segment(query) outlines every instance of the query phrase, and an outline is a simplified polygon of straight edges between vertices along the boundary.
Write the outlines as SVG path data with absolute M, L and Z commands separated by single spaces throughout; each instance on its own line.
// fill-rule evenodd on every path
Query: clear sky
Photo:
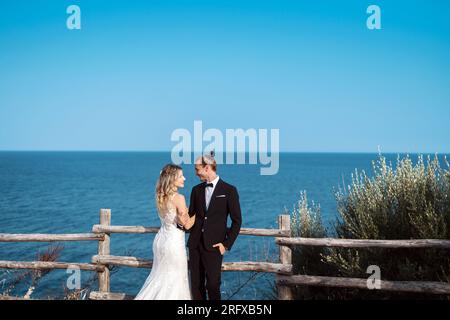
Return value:
M 0 2 L 0 150 L 169 150 L 176 144 L 170 140 L 171 133 L 179 127 L 193 131 L 194 120 L 202 120 L 204 128 L 279 129 L 281 151 L 358 152 L 376 152 L 379 145 L 383 152 L 450 152 L 450 1 L 380 1 L 343 0 L 291 1 L 274 0 L 146 1 L 5 0 Z M 371 3 L 381 7 L 381 31 L 366 28 L 367 8 Z M 66 9 L 71 3 L 81 7 L 81 30 L 68 30 Z

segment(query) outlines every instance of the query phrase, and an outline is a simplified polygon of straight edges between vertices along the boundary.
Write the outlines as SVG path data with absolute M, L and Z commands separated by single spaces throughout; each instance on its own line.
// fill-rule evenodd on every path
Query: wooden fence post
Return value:
M 286 246 L 279 246 L 280 254 L 280 263 L 285 264 L 292 265 L 292 252 L 290 248 Z M 293 296 L 291 288 L 287 286 L 277 285 L 278 293 L 278 300 L 293 300 Z M 279 215 L 278 218 L 279 229 L 283 230 L 283 231 L 287 230 L 290 236 L 290 215 Z M 275 277 L 278 279 L 278 275 Z
M 110 273 L 109 266 L 105 266 L 104 271 L 98 273 L 99 285 L 99 292 L 110 292 Z M 110 234 L 105 232 L 104 240 L 99 241 L 98 254 L 101 256 L 106 255 L 110 255 Z M 105 226 L 111 226 L 111 209 L 100 209 L 100 225 Z

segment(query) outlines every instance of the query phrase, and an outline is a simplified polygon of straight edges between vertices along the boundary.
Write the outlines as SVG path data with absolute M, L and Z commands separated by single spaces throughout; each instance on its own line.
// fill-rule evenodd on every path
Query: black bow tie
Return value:
M 205 185 L 205 189 L 207 187 L 214 187 L 213 183 L 206 183 Z

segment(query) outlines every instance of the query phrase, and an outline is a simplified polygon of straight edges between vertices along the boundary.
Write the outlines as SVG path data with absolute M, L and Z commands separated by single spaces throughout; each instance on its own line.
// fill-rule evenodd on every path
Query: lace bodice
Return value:
M 169 227 L 170 226 L 175 226 L 176 228 L 177 222 L 177 211 L 175 206 L 173 202 L 174 195 L 173 194 L 167 204 L 167 208 L 162 212 L 158 212 L 159 217 L 161 222 L 161 226 Z
M 163 213 L 159 213 L 159 217 L 161 222 L 161 226 L 177 225 L 176 224 L 177 218 L 176 209 L 173 209 L 169 210 L 165 210 L 167 211 Z

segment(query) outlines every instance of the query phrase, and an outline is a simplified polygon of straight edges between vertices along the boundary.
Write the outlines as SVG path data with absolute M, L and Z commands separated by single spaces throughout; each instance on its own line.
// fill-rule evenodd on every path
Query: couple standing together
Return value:
M 135 299 L 140 300 L 207 300 L 220 300 L 221 269 L 224 252 L 230 250 L 239 233 L 241 225 L 241 212 L 238 193 L 236 188 L 222 180 L 216 173 L 217 165 L 213 155 L 207 155 L 197 158 L 195 164 L 195 173 L 203 182 L 193 188 L 190 197 L 190 204 L 188 210 L 184 196 L 178 193 L 178 189 L 184 187 L 185 178 L 181 167 L 171 164 L 165 166 L 161 172 L 156 188 L 156 202 L 161 224 L 160 229 L 156 235 L 153 244 L 153 264 L 151 272 Z M 189 249 L 189 263 L 187 257 L 185 247 L 185 233 L 186 229 L 190 234 L 187 245 Z M 231 228 L 227 227 L 228 214 L 231 219 Z M 188 267 L 190 272 L 190 282 L 189 284 Z

